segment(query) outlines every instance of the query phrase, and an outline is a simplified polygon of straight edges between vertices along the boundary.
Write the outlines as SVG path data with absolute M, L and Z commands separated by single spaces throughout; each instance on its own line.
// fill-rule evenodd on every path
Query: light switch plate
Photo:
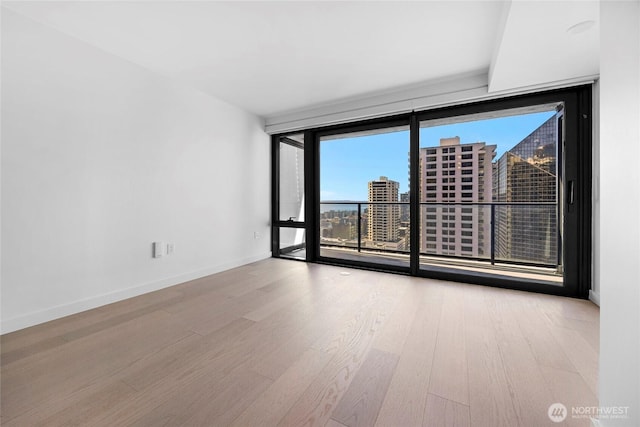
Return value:
M 162 242 L 153 242 L 153 257 L 155 258 L 159 258 L 163 256 L 164 252 L 164 243 Z

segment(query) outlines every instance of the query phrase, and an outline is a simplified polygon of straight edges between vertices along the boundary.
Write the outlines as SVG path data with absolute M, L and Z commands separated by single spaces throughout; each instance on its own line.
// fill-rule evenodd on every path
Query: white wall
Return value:
M 593 85 L 592 98 L 592 139 L 593 143 L 592 158 L 592 201 L 593 205 L 592 212 L 592 286 L 589 292 L 589 299 L 599 306 L 600 302 L 600 228 L 600 151 L 600 83 L 598 79 Z
M 601 9 L 600 148 L 600 221 L 600 262 L 599 285 L 601 309 L 599 395 L 600 407 L 629 406 L 629 418 L 615 420 L 601 419 L 600 424 L 604 426 L 640 426 L 640 186 L 640 130 L 638 123 L 640 112 L 640 2 L 602 1 Z
M 270 200 L 269 141 L 260 119 L 237 108 L 190 89 L 176 86 L 162 77 L 5 9 L 2 14 L 2 249 L 2 332 L 7 332 L 270 256 L 269 233 Z M 158 259 L 151 258 L 151 242 L 156 240 L 175 243 L 175 255 Z M 259 231 L 263 237 L 254 241 L 254 231 Z

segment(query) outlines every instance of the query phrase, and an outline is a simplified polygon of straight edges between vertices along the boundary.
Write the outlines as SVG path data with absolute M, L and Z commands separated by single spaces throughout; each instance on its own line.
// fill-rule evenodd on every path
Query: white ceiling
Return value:
M 269 116 L 425 83 L 450 76 L 472 73 L 486 73 L 489 90 L 499 91 L 598 74 L 598 3 L 594 1 L 412 1 L 330 2 L 326 1 L 196 2 L 143 1 L 139 2 L 5 2 L 4 6 L 159 74 L 172 78 L 262 116 Z M 590 30 L 573 36 L 566 28 L 588 19 L 597 22 Z
M 599 1 L 513 1 L 508 8 L 508 17 L 504 23 L 500 41 L 495 45 L 496 53 L 491 65 L 489 84 L 489 91 L 498 91 L 573 79 L 599 74 Z M 593 26 L 582 32 L 573 34 L 567 30 L 573 26 L 586 21 L 593 21 Z

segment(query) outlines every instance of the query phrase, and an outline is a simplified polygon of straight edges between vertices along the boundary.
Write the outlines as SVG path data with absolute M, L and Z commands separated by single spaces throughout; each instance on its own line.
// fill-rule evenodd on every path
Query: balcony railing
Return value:
M 422 202 L 420 206 L 420 218 L 419 235 L 421 264 L 428 257 L 435 258 L 480 261 L 489 264 L 512 264 L 559 269 L 562 260 L 558 207 L 557 202 L 444 202 L 440 203 Z M 339 248 L 360 252 L 393 254 L 407 256 L 410 252 L 410 203 L 406 202 L 321 201 L 320 226 L 320 247 Z

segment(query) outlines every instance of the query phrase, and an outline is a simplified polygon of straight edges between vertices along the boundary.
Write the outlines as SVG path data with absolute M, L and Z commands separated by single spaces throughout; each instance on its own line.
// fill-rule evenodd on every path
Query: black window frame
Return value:
M 335 125 L 323 126 L 273 135 L 272 139 L 274 147 L 278 138 L 287 134 L 305 133 L 305 222 L 307 253 L 306 261 L 409 274 L 416 276 L 582 298 L 586 299 L 591 285 L 592 209 L 591 195 L 592 159 L 592 85 L 582 85 L 567 88 L 448 106 Z M 320 203 L 319 158 L 319 142 L 321 136 L 410 125 L 410 182 L 419 182 L 419 126 L 421 121 L 481 113 L 562 102 L 565 110 L 564 120 L 564 190 L 561 195 L 564 206 L 564 222 L 565 243 L 562 250 L 564 274 L 563 286 L 489 273 L 456 272 L 445 269 L 434 268 L 426 271 L 419 268 L 419 234 L 418 227 L 411 227 L 410 246 L 413 250 L 409 267 L 398 267 L 384 264 L 319 257 L 319 207 Z M 418 186 L 411 186 L 410 191 L 410 222 L 417 225 L 420 212 Z M 272 160 L 273 185 L 277 184 L 278 164 Z M 277 228 L 276 209 L 272 207 L 272 231 Z M 463 146 L 461 152 L 471 152 L 473 146 Z M 272 232 L 272 245 L 276 244 L 276 233 Z M 277 205 L 277 195 L 272 197 L 272 204 Z M 274 250 L 273 256 L 278 257 Z

